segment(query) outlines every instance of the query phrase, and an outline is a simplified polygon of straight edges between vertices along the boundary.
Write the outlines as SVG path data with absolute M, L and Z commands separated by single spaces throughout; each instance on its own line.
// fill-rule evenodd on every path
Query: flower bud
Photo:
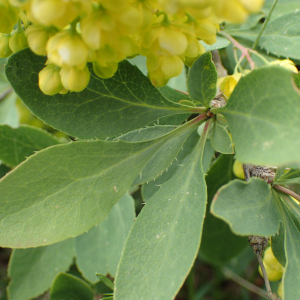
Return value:
M 19 13 L 18 9 L 14 7 L 9 4 L 8 0 L 0 0 L 0 32 L 3 33 L 11 33 L 15 24 L 17 23 L 19 15 Z
M 11 37 L 9 41 L 9 45 L 12 51 L 15 53 L 27 47 L 28 47 L 27 39 L 24 31 L 19 31 L 17 30 Z
M 188 45 L 188 42 L 186 37 L 182 32 L 175 30 L 173 30 L 167 26 L 162 29 L 160 34 L 158 37 L 158 42 L 161 48 L 167 51 L 172 55 L 181 55 L 186 49 Z
M 240 161 L 236 160 L 235 159 L 233 166 L 233 172 L 236 177 L 241 179 L 245 179 L 244 173 L 243 169 L 242 164 Z
M 63 86 L 61 80 L 60 72 L 60 68 L 56 66 L 53 64 L 48 64 L 43 70 L 39 72 L 39 86 L 42 92 L 47 95 L 53 95 L 58 93 L 63 90 Z
M 46 49 L 46 45 L 51 34 L 44 26 L 37 24 L 36 25 L 32 25 L 27 28 L 25 32 L 30 49 L 36 54 L 39 55 L 45 55 L 47 54 Z
M 184 65 L 182 60 L 177 56 L 164 56 L 162 57 L 161 66 L 161 70 L 164 75 L 168 78 L 170 78 L 178 76 L 182 72 L 183 68 Z
M 9 46 L 9 44 L 10 36 L 2 35 L 0 37 L 0 57 L 3 58 L 9 57 L 13 52 L 12 51 Z
M 89 70 L 87 66 L 86 65 L 83 69 L 79 69 L 75 67 L 69 68 L 62 68 L 60 72 L 62 84 L 63 86 L 66 90 L 70 90 L 72 92 L 80 92 L 84 90 L 88 84 L 90 79 L 90 74 Z
M 98 61 L 93 61 L 93 69 L 96 75 L 100 77 L 101 78 L 109 78 L 113 76 L 116 72 L 118 69 L 118 63 L 113 61 L 107 63 L 106 66 L 104 66 L 98 63 Z
M 295 65 L 294 62 L 288 59 L 283 59 L 285 60 L 276 60 L 269 63 L 272 65 L 278 65 L 289 70 L 290 70 L 295 73 L 298 73 L 298 70 Z
M 85 18 L 81 20 L 80 25 L 82 38 L 85 43 L 90 49 L 95 50 L 99 49 L 101 45 L 101 14 L 99 11 L 95 11 L 95 12 Z
M 46 47 L 49 61 L 61 67 L 71 67 L 84 68 L 88 59 L 89 54 L 89 50 L 82 40 L 81 36 L 76 33 L 72 33 L 67 30 L 58 33 L 51 37 L 48 42 Z
M 75 5 L 74 7 L 73 1 L 49 0 L 32 0 L 31 7 L 31 13 L 34 19 L 35 19 L 41 24 L 47 26 L 55 26 L 61 29 L 65 27 L 77 17 L 79 10 Z M 76 5 L 79 5 L 81 1 L 74 1 Z
M 224 77 L 219 77 L 217 85 L 220 86 L 221 91 L 227 98 L 228 99 L 233 91 L 236 85 L 240 79 L 242 75 L 241 73 L 235 73 L 235 74 Z

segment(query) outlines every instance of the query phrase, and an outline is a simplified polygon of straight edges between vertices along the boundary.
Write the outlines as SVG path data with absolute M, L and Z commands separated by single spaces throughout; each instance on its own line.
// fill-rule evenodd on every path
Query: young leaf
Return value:
M 105 276 L 99 273 L 96 273 L 96 275 L 100 280 L 102 282 L 108 287 L 113 290 L 114 288 L 114 284 Z
M 15 91 L 32 112 L 46 123 L 59 130 L 76 137 L 84 139 L 95 138 L 103 138 L 120 135 L 142 127 L 162 117 L 177 114 L 193 112 L 190 108 L 173 102 L 163 97 L 160 93 L 142 73 L 137 68 L 126 61 L 120 62 L 118 72 L 110 79 L 101 79 L 94 74 L 90 65 L 91 77 L 89 85 L 84 91 L 77 93 L 57 94 L 53 96 L 49 96 L 42 93 L 38 86 L 38 72 L 44 68 L 46 58 L 34 55 L 28 48 L 13 54 L 6 65 L 6 75 Z
M 207 44 L 201 40 L 202 41 L 199 41 L 205 48 L 206 51 L 211 51 L 219 49 L 226 48 L 230 43 L 230 41 L 229 40 L 225 38 L 220 36 L 216 36 L 217 42 L 211 45 Z
M 300 95 L 298 90 L 293 83 L 292 73 L 284 68 L 275 66 L 256 69 L 241 79 L 234 90 L 227 104 L 224 108 L 212 109 L 213 112 L 222 114 L 226 117 L 235 147 L 236 154 L 236 158 L 243 163 L 252 163 L 260 165 L 288 165 L 292 162 L 296 162 L 300 165 L 300 151 L 295 150 L 300 148 L 300 119 L 298 116 L 300 113 Z
M 173 299 L 181 286 L 191 267 L 198 252 L 199 247 L 206 204 L 206 189 L 202 161 L 206 134 L 201 137 L 199 143 L 184 166 L 168 181 L 162 185 L 159 191 L 148 201 L 135 222 L 127 239 L 123 253 L 118 268 L 115 283 L 114 300 L 156 299 L 161 300 L 169 300 Z
M 76 256 L 76 263 L 83 276 L 90 282 L 95 283 L 98 281 L 95 275 L 96 273 L 109 274 L 115 277 L 118 263 L 128 234 L 135 218 L 134 205 L 133 199 L 130 195 L 126 194 L 113 207 L 106 218 L 99 224 L 85 233 L 75 238 Z
M 48 246 L 26 249 L 14 249 L 11 256 L 9 264 L 8 274 L 11 279 L 8 288 L 9 300 L 26 300 L 37 297 L 50 288 L 53 280 L 58 273 L 66 271 L 72 263 L 75 252 L 73 238 L 65 241 Z
M 215 97 L 217 90 L 216 83 L 217 85 L 217 72 L 214 64 L 212 61 L 212 57 L 210 52 L 206 52 L 197 59 L 194 63 L 190 69 L 188 77 L 188 87 L 190 98 L 196 102 L 201 103 L 206 107 L 210 107 L 210 101 Z
M 261 36 L 258 45 L 266 50 L 266 51 L 279 56 L 287 57 L 300 60 L 299 48 L 300 46 L 300 33 L 299 29 L 300 25 L 300 18 L 299 3 L 298 5 L 298 10 L 291 12 L 285 14 L 268 23 Z M 261 29 L 262 23 L 251 30 L 239 31 L 235 31 L 229 30 L 228 32 L 230 35 L 244 39 L 247 39 L 253 42 L 255 41 Z
M 60 300 L 64 299 L 81 300 L 94 300 L 94 294 L 90 286 L 84 281 L 77 277 L 70 274 L 60 273 L 56 278 L 51 288 L 50 293 L 50 300 Z
M 215 217 L 208 211 L 205 218 L 204 223 L 200 251 L 207 259 L 214 263 L 222 263 L 234 257 L 239 253 L 247 246 L 249 245 L 246 237 L 238 236 L 232 233 L 229 226 L 222 220 Z M 229 182 L 233 177 L 232 171 L 233 157 L 232 155 L 221 155 L 212 166 L 207 175 L 206 179 L 208 194 L 208 209 L 212 202 L 212 200 L 218 189 Z
M 278 231 L 280 219 L 275 197 L 274 196 L 270 186 L 264 181 L 258 178 L 251 178 L 249 182 L 244 182 L 240 180 L 234 180 L 220 189 L 214 197 L 211 207 L 212 214 L 228 223 L 234 233 L 241 235 L 253 235 L 268 236 L 273 235 Z
M 219 152 L 225 154 L 232 154 L 234 153 L 232 141 L 228 131 L 226 127 L 221 125 L 217 122 L 215 122 L 213 126 L 213 128 L 211 136 L 211 143 L 214 149 Z
M 53 145 L 60 144 L 59 140 L 45 131 L 42 130 L 35 127 L 27 126 L 22 126 L 14 129 L 6 125 L 0 125 L 0 142 L 1 146 L 0 151 L 0 160 L 6 164 L 12 166 L 16 166 L 36 151 L 46 148 Z
M 290 169 L 290 170 L 279 177 L 274 181 L 274 184 L 282 184 L 287 185 L 300 184 L 300 170 L 298 169 Z
M 155 166 L 156 175 L 163 171 L 175 158 L 187 137 L 199 126 L 197 120 L 193 120 L 159 139 L 137 143 L 99 141 L 79 142 L 53 146 L 39 152 L 28 159 L 17 167 L 0 181 L 0 218 L 1 222 L 0 239 L 0 245 L 7 247 L 33 247 L 50 244 L 81 234 L 102 221 L 114 205 L 130 187 L 133 181 L 143 169 L 149 160 L 167 144 L 173 149 L 165 154 L 164 159 L 161 164 Z

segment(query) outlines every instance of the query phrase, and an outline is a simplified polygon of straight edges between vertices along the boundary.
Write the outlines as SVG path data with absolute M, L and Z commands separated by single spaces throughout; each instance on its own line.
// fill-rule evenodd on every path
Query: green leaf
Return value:
M 271 19 L 275 19 L 282 15 L 292 11 L 295 12 L 298 10 L 299 10 L 299 1 L 297 0 L 281 0 L 279 1 L 278 1 L 272 13 L 271 18 Z M 274 2 L 274 0 L 266 0 L 264 5 L 262 9 L 265 12 L 266 16 L 269 12 Z
M 199 136 L 196 131 L 191 134 L 184 144 L 181 150 L 176 158 L 168 168 L 168 169 L 159 176 L 153 180 L 147 183 L 143 184 L 141 189 L 142 193 L 143 201 L 146 202 L 159 190 L 161 185 L 172 178 L 177 171 L 180 171 L 180 169 L 188 160 L 190 156 L 192 151 L 196 145 L 199 139 Z M 214 154 L 214 149 L 212 148 L 209 140 L 207 140 L 204 150 L 203 157 L 203 169 L 205 174 L 209 168 L 212 158 Z
M 44 131 L 35 127 L 27 126 L 22 126 L 14 129 L 6 125 L 0 125 L 0 142 L 1 146 L 0 151 L 0 159 L 6 164 L 12 166 L 16 166 L 36 151 L 41 150 L 50 146 L 55 145 L 60 143 L 55 137 Z
M 210 52 L 206 52 L 197 59 L 194 63 L 190 69 L 188 77 L 188 87 L 190 98 L 196 102 L 201 103 L 206 107 L 210 107 L 210 101 L 215 97 L 217 90 L 216 83 L 217 85 L 217 72 L 214 64 L 212 61 L 212 57 Z
M 209 212 L 207 212 L 204 222 L 200 251 L 207 259 L 214 263 L 223 263 L 236 256 L 247 246 L 249 245 L 246 237 L 238 236 L 232 233 L 229 226 L 223 221 L 215 217 Z M 216 161 L 209 171 L 206 179 L 208 194 L 208 209 L 212 202 L 212 200 L 218 189 L 229 182 L 233 177 L 232 171 L 233 157 L 232 155 L 221 155 Z
M 290 169 L 290 170 L 282 175 L 274 181 L 274 184 L 280 184 L 287 185 L 300 184 L 300 170 L 298 169 Z
M 64 95 L 58 94 L 51 96 L 43 94 L 38 87 L 38 74 L 43 68 L 46 61 L 46 57 L 36 56 L 27 48 L 12 55 L 6 66 L 6 75 L 12 86 L 22 100 L 36 116 L 51 126 L 72 136 L 84 139 L 95 138 L 104 138 L 112 136 L 117 136 L 142 127 L 162 117 L 191 112 L 190 108 L 173 102 L 163 97 L 160 93 L 142 73 L 137 68 L 126 61 L 120 62 L 118 72 L 110 79 L 101 79 L 94 74 L 91 67 L 91 79 L 87 88 L 79 93 L 68 93 Z
M 170 180 L 163 184 L 157 193 L 148 201 L 135 222 L 127 239 L 117 272 L 114 297 L 115 300 L 132 300 L 145 299 L 170 300 L 174 298 L 191 268 L 198 251 L 199 247 L 206 204 L 206 189 L 202 161 L 206 136 L 204 135 L 186 163 Z
M 61 273 L 56 278 L 51 288 L 50 293 L 50 300 L 65 300 L 63 299 L 70 300 L 93 300 L 94 296 L 93 292 L 90 286 L 84 281 L 75 276 L 69 274 Z
M 215 122 L 213 128 L 211 138 L 211 143 L 214 149 L 219 152 L 225 154 L 233 154 L 234 152 L 232 143 L 231 138 L 227 129 L 226 126 L 222 126 L 219 122 Z
M 230 43 L 230 41 L 229 40 L 225 38 L 220 36 L 216 36 L 217 42 L 211 45 L 207 44 L 201 40 L 202 41 L 199 41 L 205 48 L 206 51 L 211 51 L 219 49 L 226 48 Z
M 133 199 L 130 195 L 126 194 L 113 207 L 106 218 L 98 225 L 82 235 L 75 238 L 76 254 L 76 263 L 83 276 L 90 282 L 95 283 L 98 281 L 95 273 L 108 274 L 115 278 L 118 263 L 128 234 L 135 218 L 134 205 Z
M 211 208 L 212 214 L 228 223 L 234 233 L 241 235 L 253 235 L 268 236 L 273 235 L 279 230 L 279 214 L 275 198 L 271 188 L 266 182 L 258 178 L 251 178 L 249 182 L 244 182 L 240 180 L 234 180 L 219 189 L 213 200 Z
M 8 273 L 11 279 L 8 288 L 9 300 L 25 300 L 37 297 L 50 288 L 53 280 L 58 273 L 66 271 L 72 263 L 75 252 L 74 247 L 74 239 L 70 239 L 53 245 L 42 247 L 26 249 L 14 249 L 10 259 Z
M 19 124 L 19 117 L 18 112 L 16 107 L 16 103 L 17 97 L 15 93 L 10 93 L 10 94 L 0 101 L 0 124 L 5 124 L 9 125 L 13 127 L 17 127 Z
M 259 41 L 258 46 L 264 48 L 266 51 L 274 54 L 280 56 L 297 59 L 300 60 L 300 55 L 298 50 L 300 46 L 300 13 L 299 9 L 294 12 L 290 12 L 283 15 L 269 22 L 266 27 Z M 261 29 L 262 23 L 251 30 L 242 30 L 238 31 L 230 30 L 227 31 L 231 36 L 247 39 L 253 42 L 255 41 Z
M 105 276 L 99 273 L 96 273 L 96 275 L 100 280 L 102 282 L 108 287 L 113 290 L 114 288 L 114 284 Z
M 274 255 L 279 262 L 282 266 L 285 266 L 286 262 L 284 246 L 284 242 L 285 238 L 284 233 L 285 231 L 284 226 L 281 221 L 279 230 L 275 235 L 271 237 L 271 241 L 272 251 Z
M 150 140 L 158 138 L 176 129 L 179 126 L 171 125 L 154 125 L 156 126 L 152 126 L 145 128 L 144 128 L 137 130 L 132 131 L 125 134 L 114 139 L 114 141 L 120 140 L 128 142 L 138 142 Z
M 235 88 L 227 104 L 224 108 L 212 109 L 213 113 L 220 113 L 226 117 L 235 147 L 236 154 L 236 158 L 243 163 L 253 163 L 259 165 L 288 165 L 293 162 L 300 163 L 300 151 L 296 151 L 300 146 L 300 118 L 297 117 L 300 113 L 300 95 L 293 82 L 291 72 L 281 67 L 275 66 L 256 69 L 241 79 Z
M 283 284 L 283 294 L 284 300 L 300 299 L 300 288 L 296 288 L 300 286 L 299 268 L 300 262 L 300 223 L 299 218 L 300 214 L 299 205 L 297 208 L 298 212 L 296 216 L 293 208 L 295 205 L 291 199 L 290 204 L 282 203 L 282 214 L 284 217 L 284 222 L 285 230 L 284 234 L 285 238 L 284 244 L 285 250 L 286 263 L 282 280 Z
M 1 222 L 0 239 L 0 246 L 19 248 L 19 247 L 35 247 L 54 243 L 83 233 L 103 220 L 117 201 L 128 191 L 133 181 L 144 168 L 148 161 L 167 145 L 173 149 L 164 154 L 163 160 L 157 160 L 161 163 L 153 166 L 152 172 L 157 171 L 156 175 L 165 170 L 177 155 L 185 140 L 198 126 L 197 120 L 191 120 L 190 122 L 167 134 L 158 139 L 137 143 L 99 141 L 79 142 L 53 146 L 39 152 L 29 158 L 17 167 L 0 181 L 0 218 Z

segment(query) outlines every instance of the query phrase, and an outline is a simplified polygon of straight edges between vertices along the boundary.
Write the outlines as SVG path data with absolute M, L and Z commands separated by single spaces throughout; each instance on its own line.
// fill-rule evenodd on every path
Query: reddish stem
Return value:
M 232 37 L 228 34 L 222 31 L 222 32 L 219 33 L 224 36 L 232 43 L 235 48 L 239 49 L 242 53 L 240 59 L 243 59 L 245 56 L 247 60 L 248 61 L 251 68 L 253 71 L 255 64 L 253 60 L 252 60 L 250 56 L 249 51 L 254 51 L 251 49 L 249 49 L 245 47 L 239 43 Z

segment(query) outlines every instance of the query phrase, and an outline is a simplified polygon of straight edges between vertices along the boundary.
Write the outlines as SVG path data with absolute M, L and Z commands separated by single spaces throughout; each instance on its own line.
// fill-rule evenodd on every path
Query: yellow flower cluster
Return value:
M 5 57 L 29 45 L 32 51 L 39 55 L 47 55 L 48 59 L 44 70 L 40 73 L 39 80 L 40 87 L 43 92 L 50 95 L 72 91 L 79 92 L 87 86 L 90 77 L 86 62 L 92 62 L 94 72 L 101 78 L 109 78 L 117 71 L 118 63 L 126 58 L 133 57 L 140 54 L 147 57 L 147 65 L 150 79 L 155 86 L 164 86 L 170 78 L 181 74 L 184 64 L 191 65 L 205 50 L 199 40 L 212 44 L 216 41 L 216 35 L 221 21 L 238 22 L 243 22 L 250 13 L 259 11 L 264 0 L 90 0 L 0 0 L 0 56 Z M 14 26 L 18 21 L 18 28 L 13 30 Z

